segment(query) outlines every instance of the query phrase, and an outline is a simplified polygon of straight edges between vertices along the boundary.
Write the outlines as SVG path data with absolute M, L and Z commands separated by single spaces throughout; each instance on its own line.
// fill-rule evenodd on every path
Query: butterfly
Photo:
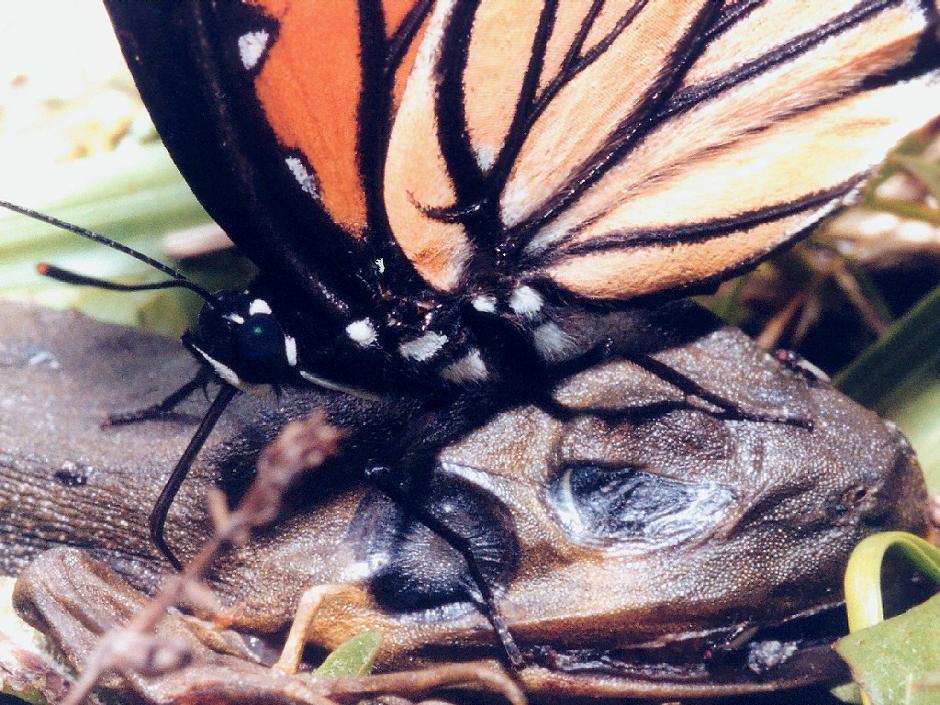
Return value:
M 211 294 L 164 267 L 170 286 L 187 286 L 207 302 L 197 324 L 182 340 L 204 367 L 196 377 L 162 402 L 116 422 L 158 416 L 213 378 L 223 385 L 151 514 L 151 534 L 165 555 L 177 562 L 162 537 L 166 513 L 190 463 L 234 394 L 293 384 L 311 384 L 358 396 L 501 394 L 511 400 L 536 395 L 555 372 L 635 348 L 643 332 L 630 330 L 621 314 L 708 289 L 790 244 L 850 197 L 893 143 L 940 112 L 938 6 L 926 0 L 432 0 L 186 0 L 156 3 L 105 0 L 122 48 L 152 118 L 182 173 L 208 212 L 261 271 L 248 290 Z M 71 283 L 103 286 L 103 282 L 47 266 L 45 273 Z M 694 380 L 678 380 L 697 393 Z

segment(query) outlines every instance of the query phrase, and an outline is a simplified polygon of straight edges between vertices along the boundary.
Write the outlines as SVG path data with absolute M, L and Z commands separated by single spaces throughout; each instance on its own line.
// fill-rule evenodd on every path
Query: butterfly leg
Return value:
M 525 660 L 508 627 L 497 602 L 493 591 L 482 569 L 475 553 L 473 542 L 431 512 L 407 489 L 407 480 L 402 473 L 386 466 L 374 466 L 367 469 L 365 474 L 367 479 L 405 513 L 426 527 L 443 540 L 461 556 L 467 568 L 470 577 L 478 593 L 476 597 L 478 604 L 493 628 L 506 659 L 511 667 L 518 670 L 524 667 Z
M 170 414 L 183 401 L 198 389 L 205 387 L 212 377 L 212 373 L 206 368 L 202 367 L 193 378 L 159 402 L 149 406 L 127 412 L 121 412 L 109 414 L 101 425 L 104 427 L 136 423 L 141 421 L 159 418 Z
M 198 428 L 172 471 L 149 516 L 149 526 L 152 539 L 155 545 L 176 570 L 181 570 L 182 564 L 167 544 L 164 532 L 165 525 L 169 510 L 189 470 L 223 412 L 231 400 L 239 393 L 237 389 L 227 384 L 223 384 L 221 389 L 205 414 Z
M 681 390 L 685 394 L 694 396 L 721 409 L 724 415 L 730 418 L 750 421 L 785 424 L 810 429 L 812 428 L 812 420 L 799 413 L 789 412 L 786 408 L 776 412 L 763 409 L 753 408 L 746 404 L 727 398 L 706 388 L 684 373 L 650 355 L 639 353 L 620 353 L 625 358 Z

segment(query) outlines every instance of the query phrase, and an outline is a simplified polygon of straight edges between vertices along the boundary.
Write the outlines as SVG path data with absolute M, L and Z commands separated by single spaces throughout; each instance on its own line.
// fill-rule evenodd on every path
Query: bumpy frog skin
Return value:
M 809 420 L 812 426 L 737 419 L 622 359 L 599 364 L 563 380 L 554 391 L 554 414 L 532 406 L 508 407 L 437 454 L 433 472 L 410 489 L 423 509 L 466 537 L 529 664 L 518 676 L 531 694 L 659 698 L 712 697 L 809 685 L 843 675 L 827 644 L 844 625 L 839 609 L 841 573 L 853 545 L 875 530 L 924 528 L 924 487 L 912 451 L 896 430 L 801 369 L 780 365 L 737 330 L 721 327 L 696 308 L 683 305 L 653 315 L 644 325 L 656 358 L 687 375 L 712 394 L 736 400 L 744 407 Z M 166 471 L 192 431 L 189 418 L 100 431 L 101 412 L 134 405 L 186 377 L 186 354 L 169 343 L 75 316 L 4 306 L 6 370 L 0 384 L 0 449 L 0 572 L 20 573 L 15 600 L 21 613 L 53 638 L 72 663 L 81 663 L 97 631 L 133 610 L 163 567 L 147 538 L 146 517 Z M 474 602 L 475 590 L 460 555 L 361 480 L 361 467 L 406 444 L 405 424 L 425 410 L 418 401 L 365 402 L 330 393 L 285 394 L 276 403 L 242 398 L 222 426 L 168 519 L 168 542 L 183 556 L 193 553 L 207 529 L 203 493 L 214 482 L 235 496 L 248 480 L 255 455 L 283 422 L 320 404 L 351 433 L 341 458 L 311 476 L 292 495 L 291 511 L 278 525 L 223 556 L 210 578 L 224 603 L 240 605 L 237 631 L 283 634 L 303 593 L 316 586 L 334 586 L 306 629 L 309 642 L 328 649 L 367 628 L 382 629 L 381 668 L 398 668 L 497 656 L 492 630 Z M 167 702 L 242 678 L 271 702 L 300 702 L 283 675 L 264 679 L 265 650 L 249 649 L 237 636 L 211 637 L 176 619 L 165 628 L 185 631 L 200 648 L 193 670 L 133 685 L 146 700 Z M 81 547 L 111 569 L 72 548 L 40 552 L 59 545 Z M 428 429 L 424 439 L 430 448 L 443 429 Z

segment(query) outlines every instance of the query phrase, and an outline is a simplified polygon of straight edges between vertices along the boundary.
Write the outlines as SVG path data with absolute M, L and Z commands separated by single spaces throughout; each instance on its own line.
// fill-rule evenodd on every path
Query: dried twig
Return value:
M 275 441 L 264 450 L 259 458 L 255 480 L 234 511 L 228 511 L 223 494 L 216 490 L 209 495 L 210 513 L 214 526 L 214 533 L 180 574 L 168 578 L 154 597 L 126 626 L 112 629 L 102 635 L 95 650 L 90 654 L 80 677 L 69 691 L 62 705 L 80 705 L 105 673 L 115 671 L 125 674 L 134 673 L 152 677 L 179 670 L 191 661 L 192 656 L 185 646 L 156 638 L 153 631 L 168 609 L 187 596 L 198 596 L 206 591 L 200 579 L 225 545 L 246 542 L 251 529 L 270 523 L 277 517 L 285 492 L 304 471 L 318 466 L 337 451 L 343 432 L 329 425 L 322 411 L 316 411 L 304 420 L 287 425 Z

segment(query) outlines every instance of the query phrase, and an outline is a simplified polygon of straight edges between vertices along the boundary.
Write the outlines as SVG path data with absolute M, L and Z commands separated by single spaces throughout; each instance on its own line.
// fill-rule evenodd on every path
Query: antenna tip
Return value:
M 49 274 L 51 266 L 48 263 L 42 262 L 36 264 L 36 271 L 39 275 L 46 276 Z

